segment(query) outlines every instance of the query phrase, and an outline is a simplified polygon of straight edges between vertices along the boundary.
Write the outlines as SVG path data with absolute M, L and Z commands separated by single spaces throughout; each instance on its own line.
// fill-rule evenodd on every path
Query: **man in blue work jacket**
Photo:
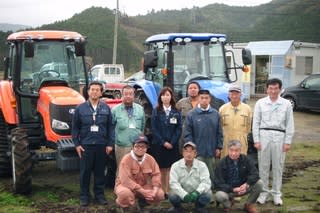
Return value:
M 104 102 L 100 101 L 103 89 L 103 85 L 99 82 L 90 82 L 88 89 L 88 93 L 89 99 L 85 102 L 79 105 L 75 110 L 72 123 L 72 136 L 76 149 L 78 155 L 80 159 L 80 206 L 87 206 L 91 200 L 89 189 L 91 173 L 93 170 L 94 176 L 94 189 L 95 200 L 98 204 L 105 205 L 107 204 L 104 194 L 105 181 L 104 174 L 104 170 L 106 155 L 111 153 L 113 149 L 113 144 L 114 128 L 112 124 L 112 117 L 110 109 Z

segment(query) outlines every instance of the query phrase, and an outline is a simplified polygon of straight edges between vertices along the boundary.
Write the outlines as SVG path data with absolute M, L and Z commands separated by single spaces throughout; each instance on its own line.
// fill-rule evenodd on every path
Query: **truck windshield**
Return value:
M 67 82 L 70 87 L 80 92 L 80 88 L 85 82 L 85 67 L 83 57 L 77 57 L 75 54 L 74 46 L 72 42 L 40 41 L 42 42 L 35 42 L 34 49 L 34 57 L 30 58 L 24 57 L 24 52 L 22 55 L 21 70 L 20 87 L 21 91 L 34 94 L 38 93 L 39 87 L 43 81 L 58 80 L 63 80 Z
M 214 44 L 205 44 L 202 42 L 192 42 L 185 45 L 177 45 L 173 46 L 174 68 L 174 78 L 175 84 L 187 84 L 189 80 L 200 78 L 205 78 L 213 80 L 227 81 L 225 60 L 223 56 L 224 55 L 222 46 L 220 43 Z

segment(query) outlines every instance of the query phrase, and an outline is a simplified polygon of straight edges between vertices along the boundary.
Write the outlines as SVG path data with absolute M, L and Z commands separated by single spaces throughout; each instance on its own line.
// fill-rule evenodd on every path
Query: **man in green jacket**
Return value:
M 143 107 L 138 104 L 133 103 L 134 99 L 134 88 L 129 85 L 125 85 L 122 90 L 122 103 L 113 108 L 112 111 L 113 122 L 115 126 L 115 153 L 117 165 L 119 164 L 123 156 L 131 151 L 132 145 L 133 140 L 139 135 L 144 132 L 145 124 L 145 116 L 144 112 Z

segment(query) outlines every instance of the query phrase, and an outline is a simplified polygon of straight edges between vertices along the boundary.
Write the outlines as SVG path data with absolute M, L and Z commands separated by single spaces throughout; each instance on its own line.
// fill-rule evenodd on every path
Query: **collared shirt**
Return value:
M 143 156 L 141 160 L 138 160 L 138 159 L 134 153 L 132 149 L 130 152 L 131 157 L 135 160 L 140 164 L 142 164 L 144 162 L 146 155 Z
M 260 142 L 260 132 L 262 128 L 270 128 L 277 129 L 285 131 L 285 135 L 284 144 L 291 144 L 294 133 L 294 121 L 292 107 L 289 101 L 279 96 L 275 102 L 272 102 L 269 96 L 257 101 L 254 112 L 253 121 L 253 136 L 255 142 Z
M 210 192 L 211 190 L 211 184 L 210 175 L 206 164 L 201 161 L 197 159 L 193 159 L 193 164 L 191 168 L 187 167 L 184 159 L 183 158 L 173 164 L 170 170 L 170 178 L 169 182 L 170 186 L 170 190 L 177 194 L 182 200 L 185 195 L 194 191 L 201 193 L 199 194 Z
M 206 106 L 208 107 L 206 108 L 205 109 L 200 106 L 200 104 L 198 104 L 197 107 L 201 109 L 203 111 L 208 111 L 210 109 L 210 105 Z
M 171 109 L 171 105 L 168 107 L 167 107 L 163 105 L 164 112 L 166 113 L 166 116 L 169 116 Z
M 72 124 L 72 138 L 75 146 L 83 145 L 87 145 L 104 144 L 107 146 L 113 146 L 114 140 L 114 127 L 112 123 L 112 116 L 109 107 L 105 103 L 100 101 L 95 111 L 89 102 L 85 102 L 76 107 L 73 117 Z M 93 125 L 97 126 L 97 131 L 92 131 L 91 129 Z
M 136 137 L 144 131 L 145 125 L 145 117 L 143 109 L 143 107 L 138 104 L 134 103 L 133 104 L 131 110 L 129 109 L 131 108 L 126 108 L 124 104 L 122 103 L 113 108 L 112 111 L 112 115 L 115 128 L 115 144 L 122 147 L 128 147 L 132 146 L 132 143 L 135 138 Z

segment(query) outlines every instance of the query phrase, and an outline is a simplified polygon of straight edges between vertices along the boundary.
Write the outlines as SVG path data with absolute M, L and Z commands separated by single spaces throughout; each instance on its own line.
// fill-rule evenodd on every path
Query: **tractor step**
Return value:
M 57 152 L 56 157 L 57 167 L 63 171 L 79 170 L 79 158 L 75 149 L 74 143 L 73 142 L 71 138 L 69 139 L 62 139 L 58 141 L 57 146 Z

